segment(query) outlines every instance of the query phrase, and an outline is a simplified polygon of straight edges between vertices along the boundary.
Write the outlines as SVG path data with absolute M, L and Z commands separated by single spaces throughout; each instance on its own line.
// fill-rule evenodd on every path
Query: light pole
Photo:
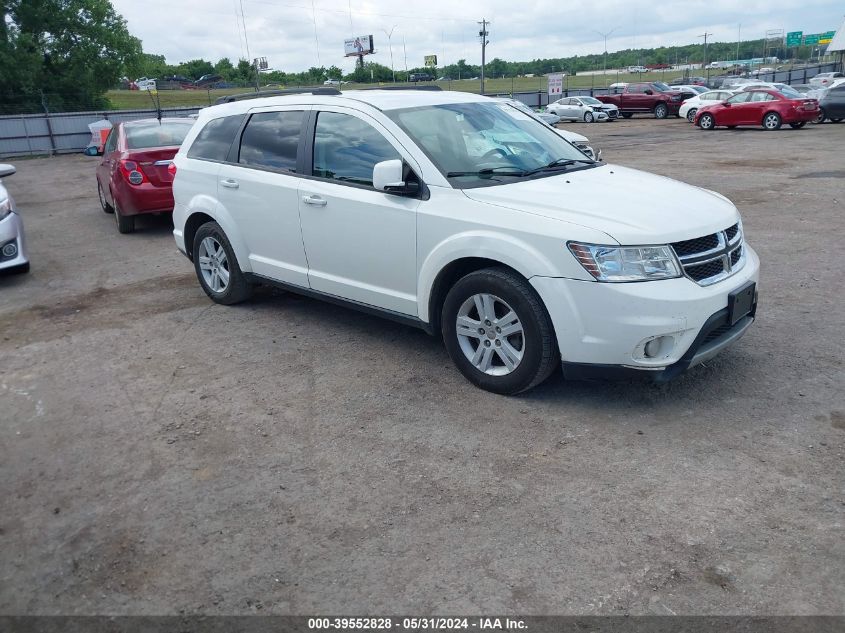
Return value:
M 395 72 L 393 60 L 392 49 L 392 42 L 391 40 L 393 31 L 394 31 L 397 25 L 393 25 L 389 32 L 383 29 L 382 30 L 387 36 L 389 41 L 389 45 L 393 83 L 395 83 Z
M 605 87 L 607 87 L 607 77 L 606 73 L 607 67 L 607 40 L 610 35 L 619 28 L 618 26 L 605 33 L 595 30 L 593 31 L 595 32 L 604 38 L 604 68 L 603 73 L 605 80 Z

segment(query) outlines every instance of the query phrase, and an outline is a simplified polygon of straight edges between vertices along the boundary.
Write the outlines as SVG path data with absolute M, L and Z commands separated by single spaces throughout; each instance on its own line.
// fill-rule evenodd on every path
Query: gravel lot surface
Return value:
M 763 260 L 758 321 L 738 345 L 672 383 L 566 383 L 558 375 L 523 397 L 506 398 L 476 390 L 457 373 L 439 341 L 417 330 L 309 299 L 269 290 L 237 308 L 214 305 L 204 296 L 189 263 L 174 247 L 169 218 L 142 219 L 138 233 L 123 237 L 98 205 L 94 183 L 95 160 L 80 155 L 17 161 L 19 173 L 6 181 L 22 210 L 31 247 L 32 273 L 0 280 L 0 614 L 340 613 L 707 614 L 845 614 L 845 413 L 843 245 L 845 241 L 845 124 L 780 130 L 700 131 L 682 120 L 634 120 L 565 127 L 587 135 L 608 161 L 641 168 L 719 191 L 732 199 L 743 213 L 746 235 Z

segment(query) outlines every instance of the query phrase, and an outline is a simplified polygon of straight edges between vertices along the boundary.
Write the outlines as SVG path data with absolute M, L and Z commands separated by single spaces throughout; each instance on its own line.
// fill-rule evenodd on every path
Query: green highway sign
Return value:
M 835 34 L 835 31 L 829 31 L 819 35 L 819 44 L 828 44 L 833 38 Z
M 786 38 L 786 47 L 796 47 L 801 45 L 803 33 L 801 30 L 796 32 L 791 32 L 787 33 Z
M 804 36 L 803 41 L 803 45 L 816 45 L 819 43 L 820 35 L 818 34 L 808 35 Z

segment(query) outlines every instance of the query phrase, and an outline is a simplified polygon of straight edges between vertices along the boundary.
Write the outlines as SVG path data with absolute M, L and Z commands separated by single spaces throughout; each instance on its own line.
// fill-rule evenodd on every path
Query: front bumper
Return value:
M 602 283 L 550 277 L 533 277 L 530 281 L 544 302 L 552 319 L 566 375 L 597 373 L 645 374 L 657 379 L 668 379 L 712 357 L 737 340 L 753 322 L 756 309 L 756 297 L 751 314 L 731 327 L 725 327 L 729 294 L 751 281 L 758 282 L 759 260 L 753 250 L 745 243 L 746 263 L 741 269 L 723 281 L 704 287 L 686 278 L 634 283 Z M 656 337 L 666 337 L 670 342 L 657 357 L 647 358 L 643 352 L 645 342 Z
M 24 232 L 23 223 L 19 215 L 13 211 L 0 221 L 0 270 L 26 265 L 29 261 Z M 2 255 L 3 249 L 8 246 L 10 247 L 5 250 L 14 250 L 14 254 L 7 256 Z

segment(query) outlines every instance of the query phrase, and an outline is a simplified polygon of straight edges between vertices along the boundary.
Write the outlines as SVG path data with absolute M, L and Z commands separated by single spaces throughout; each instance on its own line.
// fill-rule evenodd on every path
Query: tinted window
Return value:
M 104 154 L 112 152 L 115 150 L 117 139 L 117 128 L 113 127 L 110 132 L 108 136 L 103 150 Z
M 127 149 L 140 149 L 158 147 L 180 146 L 194 123 L 190 119 L 183 122 L 165 121 L 146 124 L 134 124 L 125 126 Z
M 729 103 L 734 104 L 743 103 L 749 100 L 751 93 L 749 92 L 744 92 L 735 95 L 728 100 Z
M 259 113 L 252 115 L 247 124 L 241 139 L 239 158 L 241 164 L 251 165 L 296 172 L 297 150 L 305 112 L 298 111 Z
M 400 155 L 384 137 L 370 125 L 359 119 L 350 115 L 328 112 L 320 112 L 317 119 L 314 142 L 313 175 L 359 184 L 372 185 L 372 174 L 374 165 L 379 162 L 394 159 L 401 159 Z
M 756 102 L 771 101 L 776 99 L 768 93 L 764 92 L 753 92 L 751 100 L 752 102 Z
M 217 161 L 225 161 L 232 143 L 243 119 L 243 115 L 232 116 L 219 118 L 209 121 L 194 141 L 187 155 L 189 158 L 193 158 Z

